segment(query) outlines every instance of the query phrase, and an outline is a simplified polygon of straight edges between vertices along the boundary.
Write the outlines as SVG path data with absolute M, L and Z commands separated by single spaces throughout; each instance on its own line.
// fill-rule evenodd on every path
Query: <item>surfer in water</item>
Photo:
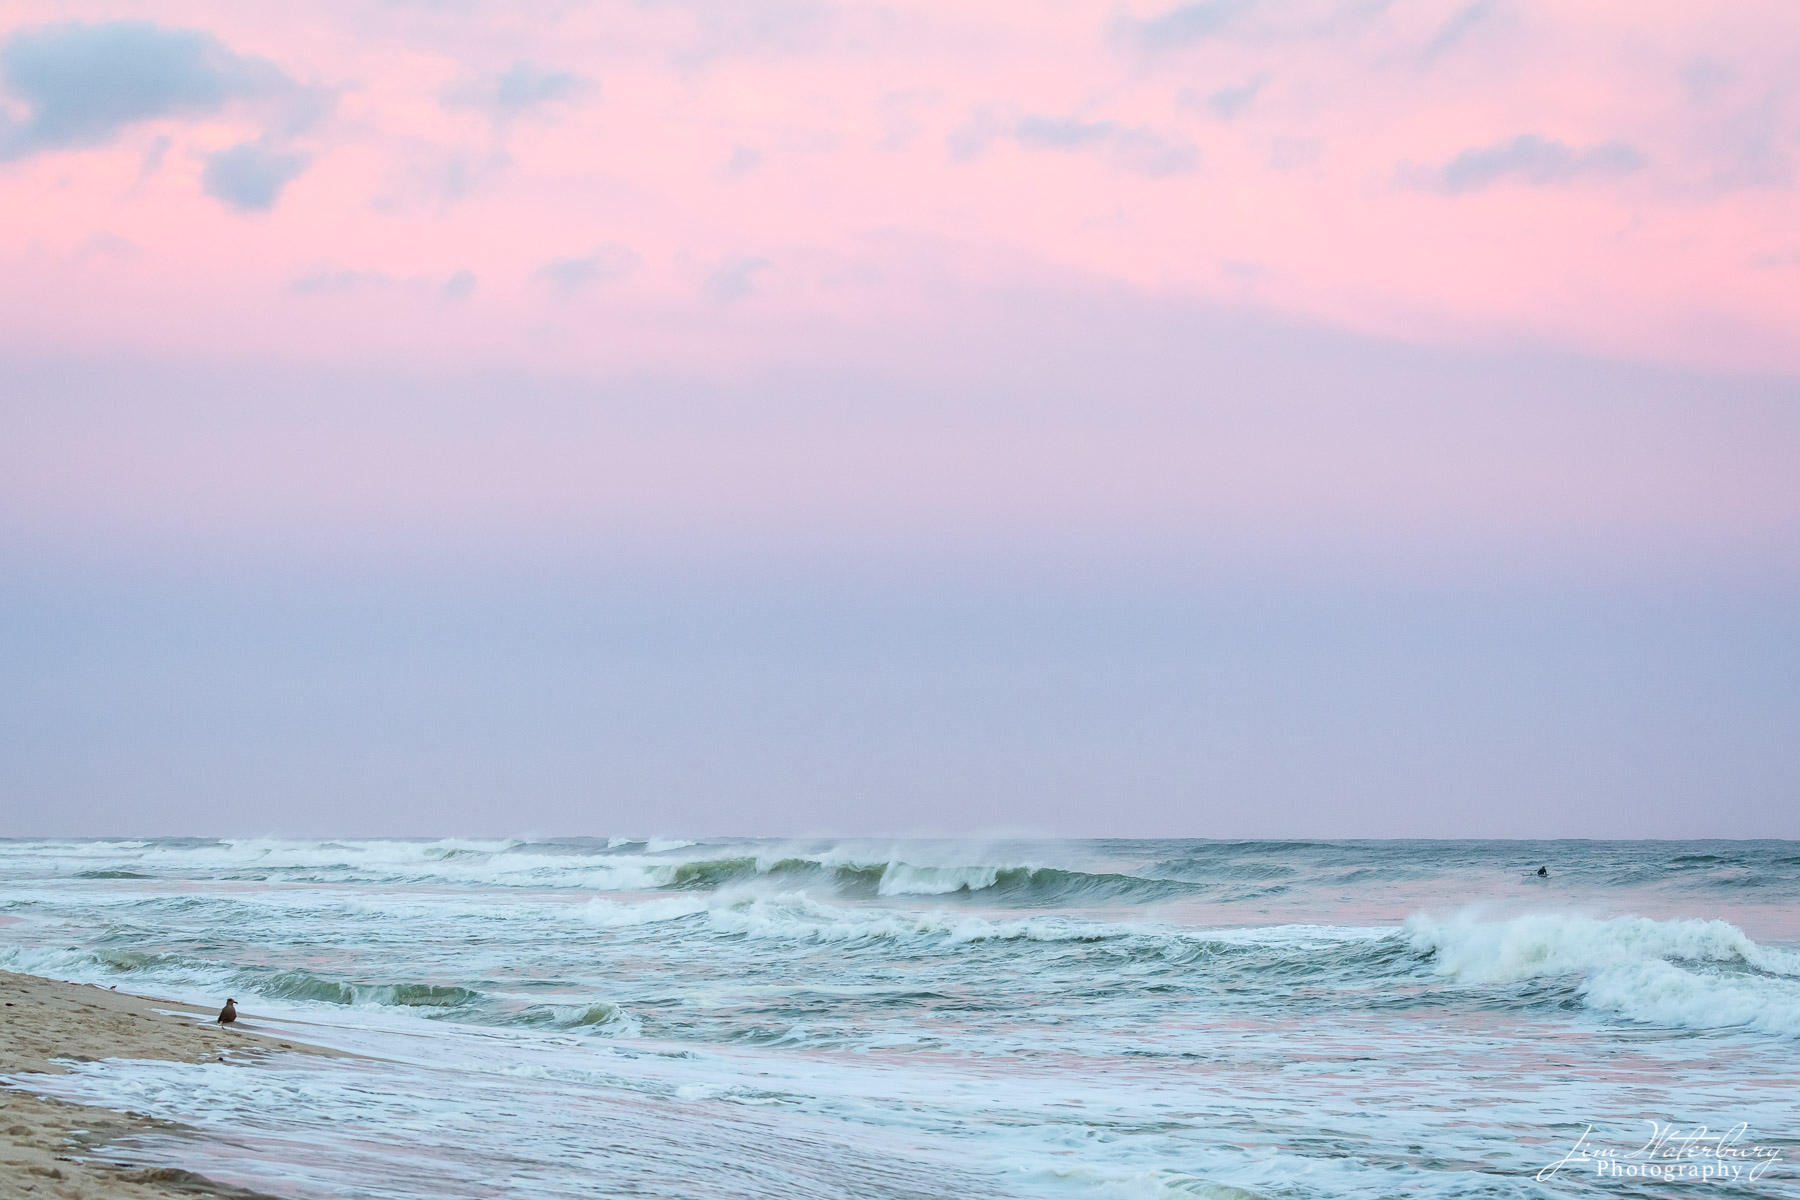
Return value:
M 1547 877 L 1549 873 L 1546 866 L 1541 866 L 1536 870 L 1536 875 L 1540 877 Z

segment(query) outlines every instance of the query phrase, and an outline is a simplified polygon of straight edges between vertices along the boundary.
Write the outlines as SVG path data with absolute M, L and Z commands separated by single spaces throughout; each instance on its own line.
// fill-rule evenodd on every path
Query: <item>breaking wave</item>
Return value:
M 142 987 L 156 985 L 276 999 L 330 1004 L 336 1006 L 471 1011 L 489 1002 L 479 990 L 446 984 L 399 982 L 348 982 L 323 977 L 304 970 L 232 967 L 189 955 L 144 953 L 113 949 L 94 950 L 35 948 L 13 948 L 0 953 L 0 969 L 96 984 L 123 976 L 144 976 L 144 981 L 127 986 Z
M 1405 933 L 1413 949 L 1428 960 L 1434 973 L 1476 984 L 1508 984 L 1540 979 L 1568 978 L 1584 1006 L 1632 1021 L 1699 1030 L 1740 1028 L 1784 1036 L 1800 1036 L 1800 953 L 1760 946 L 1727 921 L 1657 920 L 1640 917 L 1597 918 L 1537 913 L 1504 921 L 1440 920 L 1418 915 L 1406 922 Z
M 817 885 L 845 898 L 909 897 L 956 899 L 978 897 L 985 902 L 1045 907 L 1110 902 L 1148 902 L 1197 892 L 1195 885 L 1179 880 L 1150 878 L 1114 873 L 1092 873 L 1046 866 L 972 865 L 918 865 L 898 860 L 872 863 L 796 857 L 767 860 L 748 856 L 688 862 L 672 868 L 662 888 L 711 892 L 734 885 L 765 881 L 788 887 Z
M 243 972 L 246 989 L 271 998 L 314 1001 L 346 1006 L 370 1006 L 433 1009 L 460 1009 L 476 1007 L 486 999 L 480 991 L 452 985 L 410 983 L 346 983 L 319 977 L 305 971 L 287 970 L 263 977 Z
M 616 1037 L 636 1037 L 642 1033 L 641 1023 L 635 1016 L 619 1005 L 603 1002 L 566 1005 L 548 1004 L 532 1005 L 503 1020 L 503 1024 L 577 1031 Z
M 443 841 L 295 842 L 272 839 L 227 839 L 169 843 L 81 842 L 41 844 L 33 848 L 34 861 L 47 874 L 95 880 L 226 880 L 239 882 L 318 883 L 574 889 L 602 893 L 671 891 L 705 892 L 755 883 L 821 889 L 846 898 L 910 897 L 975 898 L 997 904 L 1040 907 L 1151 902 L 1280 878 L 1281 870 L 1259 865 L 1208 870 L 1193 862 L 1180 861 L 1120 872 L 1015 860 L 984 861 L 978 847 L 965 847 L 972 861 L 918 862 L 896 854 L 868 855 L 866 846 L 796 848 L 725 846 L 683 840 L 610 838 L 551 842 L 447 840 Z

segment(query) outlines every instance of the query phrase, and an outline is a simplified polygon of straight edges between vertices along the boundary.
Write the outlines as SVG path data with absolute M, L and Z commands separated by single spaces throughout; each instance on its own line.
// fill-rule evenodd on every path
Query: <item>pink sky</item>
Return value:
M 402 832 L 1041 828 L 1076 833 L 1656 835 L 1794 833 L 1800 570 L 1800 6 L 1474 0 L 1069 0 L 863 4 L 821 0 L 320 0 L 299 4 L 8 0 L 0 9 L 0 727 L 0 831 L 123 832 Z
M 172 0 L 154 5 L 13 3 L 0 43 L 0 365 L 12 373 L 0 458 L 0 536 L 23 544 L 291 548 L 631 548 L 659 553 L 890 554 L 1343 559 L 1485 577 L 1622 569 L 1659 576 L 1791 575 L 1800 538 L 1791 379 L 1800 366 L 1800 247 L 1791 165 L 1800 151 L 1800 17 L 1792 7 L 1205 1 L 1184 6 L 751 3 L 324 3 L 277 8 Z
M 217 38 L 210 62 L 238 80 L 221 101 L 114 121 L 84 139 L 21 138 L 42 107 L 15 77 L 8 101 L 15 146 L 0 167 L 0 330 L 12 352 L 126 352 L 178 359 L 726 370 L 742 363 L 854 359 L 976 318 L 1014 293 L 1106 290 L 1235 307 L 1407 341 L 1472 346 L 1542 345 L 1597 355 L 1730 370 L 1800 369 L 1800 220 L 1791 167 L 1800 149 L 1800 12 L 1785 4 L 1239 2 L 1208 0 L 1181 8 L 1094 3 L 510 3 L 241 5 L 13 0 L 0 34 L 26 38 L 51 21 L 148 21 Z M 247 143 L 299 170 L 262 211 L 208 195 L 208 156 Z

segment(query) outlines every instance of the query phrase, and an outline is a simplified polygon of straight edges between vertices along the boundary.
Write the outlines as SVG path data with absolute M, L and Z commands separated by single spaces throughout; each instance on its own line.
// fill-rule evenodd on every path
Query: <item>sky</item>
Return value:
M 298 7 L 13 1 L 0 10 L 0 835 L 989 834 L 1239 837 L 1800 837 L 1800 15 L 1791 7 L 1347 0 L 942 4 L 328 0 Z

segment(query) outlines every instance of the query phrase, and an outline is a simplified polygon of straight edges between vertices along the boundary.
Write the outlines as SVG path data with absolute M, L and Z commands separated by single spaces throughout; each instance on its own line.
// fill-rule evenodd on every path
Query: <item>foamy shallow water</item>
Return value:
M 35 1088 L 185 1122 L 203 1136 L 146 1142 L 127 1151 L 287 1196 L 1160 1197 L 1668 1195 L 1673 1188 L 1736 1187 L 1744 1195 L 1795 1195 L 1800 1067 L 1800 845 L 1789 843 L 1632 844 L 1075 842 L 1002 844 L 608 840 L 540 842 L 0 842 L 1 966 L 210 1004 L 231 993 L 254 1025 L 385 1061 L 281 1059 L 275 1065 L 106 1063 L 31 1082 Z M 1753 1184 L 1679 1183 L 1571 1169 L 1537 1180 L 1583 1134 L 1628 1154 L 1655 1120 L 1686 1130 L 1746 1125 L 1746 1139 L 1784 1155 Z

